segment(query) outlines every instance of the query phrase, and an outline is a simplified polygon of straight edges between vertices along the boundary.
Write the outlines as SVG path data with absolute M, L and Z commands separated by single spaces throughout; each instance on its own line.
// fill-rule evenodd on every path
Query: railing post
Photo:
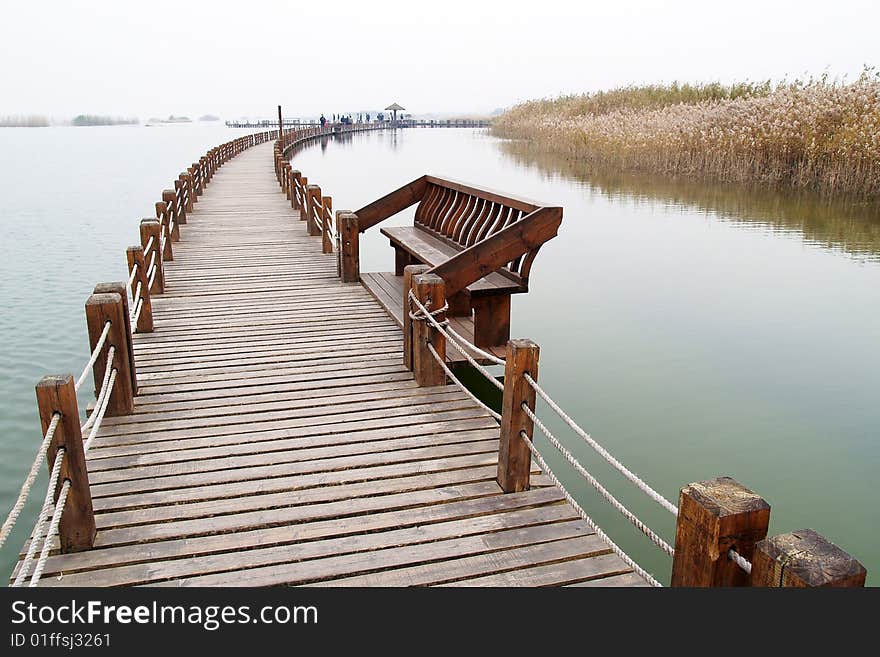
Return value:
M 155 203 L 157 219 L 167 227 L 168 234 L 171 242 L 178 242 L 180 238 L 179 227 L 178 223 L 174 219 L 174 207 L 173 202 L 170 204 L 164 200 Z
M 727 554 L 732 549 L 749 561 L 753 558 L 756 543 L 766 538 L 770 516 L 770 505 L 762 498 L 730 477 L 721 477 L 711 480 L 689 484 L 681 489 L 672 570 L 671 586 L 691 587 L 748 586 L 751 578 Z
M 65 507 L 61 516 L 59 527 L 60 548 L 63 553 L 82 551 L 93 547 L 96 534 L 96 526 L 87 470 L 74 381 L 71 375 L 43 377 L 36 386 L 36 396 L 44 436 L 55 412 L 61 416 L 47 451 L 47 462 L 51 473 L 59 449 L 63 448 L 65 454 L 54 496 L 57 501 L 63 481 L 70 480 L 70 486 Z
M 866 570 L 859 561 L 812 529 L 803 529 L 762 540 L 757 544 L 752 562 L 751 585 L 767 587 L 864 587 L 866 578 Z
M 165 289 L 165 283 L 163 266 L 160 247 L 161 233 L 161 227 L 156 219 L 142 219 L 140 225 L 140 234 L 142 246 L 144 247 L 144 256 L 148 268 L 146 273 L 149 281 L 150 275 L 150 270 L 153 265 L 156 269 L 153 284 L 150 288 L 150 293 L 163 293 Z M 152 236 L 153 242 L 151 247 L 147 250 L 148 245 Z
M 126 255 L 128 263 L 129 274 L 136 265 L 138 270 L 130 288 L 136 308 L 138 299 L 134 297 L 140 282 L 140 297 L 142 301 L 142 308 L 137 320 L 136 329 L 139 333 L 152 332 L 154 328 L 151 303 L 151 299 L 146 272 L 146 266 L 144 258 L 143 246 L 131 246 L 126 249 Z
M 111 322 L 107 338 L 93 367 L 96 395 L 100 392 L 106 368 L 107 352 L 111 346 L 116 347 L 111 365 L 117 372 L 116 380 L 111 392 L 106 412 L 108 416 L 128 415 L 133 411 L 133 394 L 131 369 L 134 365 L 129 359 L 130 349 L 127 340 L 127 326 L 129 319 L 124 310 L 123 301 L 120 295 L 116 293 L 92 294 L 86 302 L 86 315 L 91 351 L 95 348 L 107 322 Z
M 93 294 L 110 294 L 114 293 L 120 295 L 122 302 L 122 310 L 124 318 L 129 321 L 123 322 L 124 341 L 127 346 L 127 357 L 128 367 L 131 383 L 132 395 L 136 395 L 138 390 L 138 385 L 135 364 L 132 334 L 132 329 L 130 320 L 131 314 L 125 282 L 111 282 L 97 284 L 93 290 Z
M 195 199 L 195 196 L 193 192 L 193 178 L 191 173 L 187 172 L 180 173 L 180 178 L 185 186 L 186 194 L 186 210 L 188 213 L 192 212 Z
M 322 253 L 327 254 L 333 252 L 333 245 L 331 237 L 332 229 L 332 197 L 328 196 L 322 196 L 321 205 L 322 210 L 321 223 L 322 245 Z
M 185 186 L 182 179 L 178 178 L 174 182 L 175 203 L 176 203 L 177 217 L 179 224 L 187 224 L 186 217 L 187 210 L 185 200 Z
M 178 215 L 176 204 L 176 196 L 175 191 L 166 189 L 162 193 L 162 201 L 156 203 L 158 216 L 159 212 L 159 204 L 163 203 L 167 212 L 169 220 L 173 225 L 171 232 L 171 237 L 174 242 L 180 241 L 180 218 Z
M 531 463 L 531 453 L 521 434 L 524 433 L 531 441 L 533 437 L 533 422 L 523 409 L 523 403 L 534 413 L 535 408 L 536 392 L 524 377 L 526 373 L 537 382 L 538 374 L 539 346 L 530 340 L 524 339 L 508 340 L 506 353 L 497 478 L 499 485 L 505 493 L 529 490 Z
M 412 277 L 427 272 L 431 266 L 418 264 L 406 266 L 403 273 L 403 314 L 402 318 L 403 324 L 403 364 L 408 370 L 413 370 L 413 351 L 412 346 L 413 332 L 413 321 L 410 316 L 411 305 L 409 297 L 412 286 Z
M 355 283 L 360 282 L 359 267 L 359 232 L 357 215 L 349 211 L 339 211 L 336 218 L 340 244 L 339 251 L 339 269 L 342 282 L 347 283 Z
M 298 189 L 301 177 L 301 172 L 297 170 L 291 170 L 289 179 L 291 207 L 294 209 L 301 209 L 298 197 Z
M 309 185 L 307 189 L 308 201 L 308 220 L 307 227 L 309 236 L 317 236 L 321 235 L 320 219 L 317 208 L 320 204 L 321 190 L 318 185 Z
M 309 208 L 307 190 L 309 185 L 307 176 L 301 176 L 300 181 L 300 187 L 299 189 L 301 197 L 299 201 L 300 203 L 300 221 L 307 221 Z
M 193 203 L 198 203 L 198 197 L 202 194 L 201 187 L 200 171 L 198 163 L 191 163 L 193 164 L 188 168 L 188 172 L 191 177 L 192 183 L 193 199 Z
M 430 344 L 441 361 L 445 362 L 446 347 L 445 336 L 431 325 L 426 318 L 412 323 L 413 372 L 418 386 L 438 386 L 446 384 L 446 372 L 428 348 Z M 445 284 L 442 278 L 434 274 L 425 273 L 412 276 L 411 288 L 417 300 L 430 311 L 437 311 L 446 305 Z M 445 319 L 445 312 L 438 312 L 433 319 L 442 323 Z

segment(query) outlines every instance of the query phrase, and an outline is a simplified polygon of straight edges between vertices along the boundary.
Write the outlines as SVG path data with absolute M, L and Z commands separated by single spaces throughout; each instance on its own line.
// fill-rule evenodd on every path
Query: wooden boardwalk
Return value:
M 503 494 L 496 482 L 498 424 L 453 385 L 420 388 L 402 362 L 401 328 L 360 284 L 342 284 L 336 274 L 336 255 L 320 253 L 320 237 L 311 237 L 277 186 L 270 142 L 247 150 L 220 168 L 174 245 L 174 260 L 165 264 L 166 293 L 152 297 L 155 332 L 133 335 L 139 390 L 133 415 L 106 418 L 86 458 L 98 530 L 93 550 L 50 556 L 40 586 L 191 585 L 640 585 L 645 584 L 586 525 L 545 477 L 535 474 L 529 492 Z

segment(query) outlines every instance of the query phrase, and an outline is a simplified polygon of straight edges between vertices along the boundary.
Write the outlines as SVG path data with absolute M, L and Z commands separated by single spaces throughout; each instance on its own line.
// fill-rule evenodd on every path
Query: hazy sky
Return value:
M 0 13 L 0 114 L 37 113 L 63 118 L 80 112 L 140 116 L 216 113 L 224 117 L 271 116 L 280 102 L 289 116 L 380 108 L 396 100 L 413 113 L 490 111 L 519 100 L 642 82 L 762 79 L 807 74 L 858 75 L 864 64 L 880 65 L 880 0 L 754 1 L 721 2 L 717 0 L 569 2 L 546 0 L 526 2 L 469 0 L 284 2 L 277 0 L 240 0 L 236 2 L 87 0 L 75 2 L 4 0 Z

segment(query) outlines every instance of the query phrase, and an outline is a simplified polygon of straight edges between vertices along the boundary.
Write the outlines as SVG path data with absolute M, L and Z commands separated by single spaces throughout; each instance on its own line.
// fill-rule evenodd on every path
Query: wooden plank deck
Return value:
M 401 330 L 363 286 L 338 281 L 335 254 L 321 255 L 319 237 L 308 237 L 304 225 L 280 193 L 272 169 L 271 142 L 246 151 L 221 168 L 182 228 L 172 262 L 166 263 L 167 293 L 153 297 L 155 333 L 134 335 L 139 388 L 134 415 L 106 419 L 87 457 L 98 530 L 94 550 L 49 557 L 40 586 L 199 585 L 626 585 L 644 584 L 586 525 L 546 478 L 536 474 L 531 491 L 504 495 L 495 481 L 498 440 L 497 423 L 453 385 L 420 389 L 401 364 Z

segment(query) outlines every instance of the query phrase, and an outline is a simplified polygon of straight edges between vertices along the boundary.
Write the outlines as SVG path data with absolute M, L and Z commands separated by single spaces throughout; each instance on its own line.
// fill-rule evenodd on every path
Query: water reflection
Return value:
M 875 202 L 826 198 L 807 192 L 778 191 L 745 187 L 740 185 L 711 184 L 633 174 L 596 171 L 588 162 L 570 159 L 538 149 L 527 142 L 516 140 L 498 140 L 498 149 L 522 166 L 534 168 L 545 174 L 576 180 L 586 184 L 592 192 L 616 201 L 624 199 L 661 201 L 670 205 L 692 208 L 717 215 L 724 220 L 763 227 L 775 231 L 799 233 L 807 243 L 846 253 L 860 260 L 880 261 L 880 203 Z

